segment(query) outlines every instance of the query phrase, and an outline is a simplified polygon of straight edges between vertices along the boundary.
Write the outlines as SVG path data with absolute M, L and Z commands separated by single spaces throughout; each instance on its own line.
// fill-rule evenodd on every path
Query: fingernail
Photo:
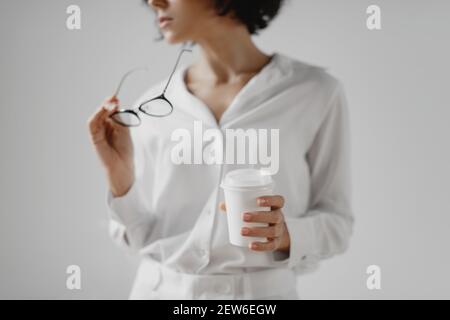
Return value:
M 266 203 L 266 200 L 264 199 L 258 199 L 257 202 L 258 205 L 262 205 Z
M 107 105 L 106 103 L 106 109 L 109 111 L 111 111 L 115 109 L 116 105 L 112 103 L 108 103 Z
M 242 230 L 242 234 L 248 234 L 249 233 L 249 229 L 247 228 L 243 228 Z
M 243 217 L 245 221 L 246 221 L 250 220 L 251 216 L 250 214 L 246 213 L 245 213 Z

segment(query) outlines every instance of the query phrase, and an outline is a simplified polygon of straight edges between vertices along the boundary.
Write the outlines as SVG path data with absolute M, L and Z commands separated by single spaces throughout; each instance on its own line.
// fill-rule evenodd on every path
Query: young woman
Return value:
M 163 38 L 170 44 L 193 43 L 200 49 L 199 59 L 191 65 L 181 67 L 163 81 L 152 86 L 138 99 L 135 110 L 120 109 L 117 94 L 107 99 L 88 121 L 92 142 L 104 168 L 109 182 L 107 197 L 113 239 L 141 255 L 142 259 L 130 297 L 137 299 L 298 299 L 296 276 L 316 267 L 319 261 L 345 251 L 352 233 L 353 217 L 351 205 L 349 117 L 346 98 L 341 82 L 321 68 L 276 52 L 267 55 L 256 47 L 250 36 L 267 27 L 281 8 L 283 0 L 158 0 L 148 2 L 157 17 Z M 241 230 L 242 236 L 267 238 L 266 242 L 254 240 L 248 248 L 229 244 L 226 206 L 220 184 L 225 174 L 231 170 L 245 166 L 241 163 L 174 163 L 173 151 L 177 144 L 173 134 L 181 128 L 195 138 L 195 127 L 199 122 L 203 129 L 217 129 L 223 132 L 227 129 L 278 129 L 277 152 L 271 157 L 277 157 L 279 165 L 274 175 L 275 195 L 262 197 L 258 203 L 262 207 L 270 207 L 270 213 L 249 212 L 247 222 L 266 222 L 268 227 L 257 227 Z M 191 142 L 202 148 L 202 155 L 214 154 L 206 150 L 214 144 L 202 140 Z M 170 108 L 168 114 L 152 114 L 156 104 Z

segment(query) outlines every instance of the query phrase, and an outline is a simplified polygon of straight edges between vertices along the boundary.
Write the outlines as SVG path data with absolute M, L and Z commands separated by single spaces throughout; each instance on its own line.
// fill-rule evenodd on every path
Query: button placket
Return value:
M 215 218 L 215 214 L 211 214 L 216 212 L 215 208 L 218 204 L 217 203 L 218 196 L 219 194 L 220 178 L 221 180 L 222 169 L 223 165 L 221 163 L 219 168 L 220 168 L 218 180 L 214 192 L 216 193 L 212 197 L 213 200 L 207 205 L 211 206 L 205 212 L 207 219 L 204 219 L 204 225 L 203 230 L 208 230 L 207 234 L 205 237 L 205 242 L 207 245 L 211 245 L 212 232 L 214 224 Z M 209 263 L 209 256 L 206 260 L 205 258 L 205 263 L 200 266 L 197 271 L 198 273 L 203 268 Z
M 223 294 L 227 294 L 231 292 L 231 286 L 230 284 L 226 282 L 222 283 L 223 282 L 217 282 L 215 285 L 215 291 L 218 293 Z
M 203 248 L 201 248 L 197 251 L 199 251 L 200 256 L 205 257 L 207 253 L 207 250 Z

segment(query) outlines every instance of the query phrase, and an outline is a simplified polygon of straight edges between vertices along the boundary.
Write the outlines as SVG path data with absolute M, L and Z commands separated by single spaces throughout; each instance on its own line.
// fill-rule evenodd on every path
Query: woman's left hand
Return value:
M 258 237 L 266 237 L 269 242 L 261 242 L 255 241 L 250 243 L 250 249 L 257 251 L 272 251 L 277 250 L 289 252 L 290 246 L 290 236 L 284 220 L 284 216 L 281 209 L 284 205 L 284 198 L 280 195 L 276 195 L 272 196 L 263 196 L 257 198 L 257 205 L 263 207 L 270 207 L 272 211 L 262 211 L 248 212 L 244 213 L 244 222 L 261 222 L 270 224 L 266 227 L 241 228 L 241 233 L 243 236 Z M 220 209 L 226 212 L 226 206 L 224 202 L 219 203 Z

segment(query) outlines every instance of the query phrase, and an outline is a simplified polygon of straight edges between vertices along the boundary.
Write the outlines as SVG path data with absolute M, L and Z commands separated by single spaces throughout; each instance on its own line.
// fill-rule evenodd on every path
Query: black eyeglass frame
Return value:
M 191 41 L 184 44 L 179 53 L 175 64 L 167 82 L 161 94 L 151 99 L 145 101 L 141 103 L 137 109 L 143 113 L 149 116 L 156 117 L 165 117 L 171 114 L 174 108 L 172 103 L 166 98 L 165 93 L 176 70 L 179 62 L 183 53 L 187 51 L 192 52 L 190 48 L 194 45 Z M 116 111 L 109 116 L 117 123 L 123 126 L 128 127 L 135 127 L 140 125 L 143 122 L 136 111 L 136 108 L 132 109 L 128 108 L 126 109 L 120 109 Z M 170 111 L 168 113 L 160 115 L 148 113 L 142 107 L 149 102 L 160 99 L 161 99 L 168 103 L 170 107 Z M 130 113 L 138 119 L 139 123 L 134 125 L 132 124 L 125 124 L 118 120 L 116 120 L 114 116 L 118 114 L 123 114 L 125 113 Z M 136 68 L 129 71 L 122 77 L 116 90 L 113 96 L 116 97 L 118 95 L 122 85 L 128 76 L 134 72 L 142 70 L 149 71 L 149 67 L 143 67 L 139 68 Z

